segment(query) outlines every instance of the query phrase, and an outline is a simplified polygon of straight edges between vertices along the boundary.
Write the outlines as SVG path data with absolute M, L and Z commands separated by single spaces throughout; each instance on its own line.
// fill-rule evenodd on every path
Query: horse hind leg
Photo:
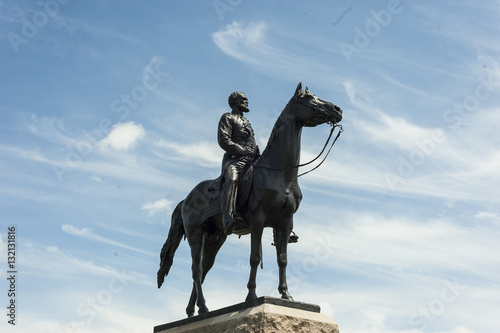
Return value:
M 193 282 L 193 287 L 189 302 L 186 308 L 186 313 L 188 317 L 190 317 L 194 316 L 196 300 L 196 295 L 197 297 L 196 291 L 196 287 L 194 283 Z
M 204 246 L 203 252 L 202 269 L 203 270 L 202 275 L 202 283 L 203 283 L 207 274 L 213 266 L 215 261 L 216 256 L 226 239 L 228 236 L 222 233 L 216 240 L 212 241 L 205 241 Z
M 202 274 L 201 283 L 203 283 L 207 274 L 214 264 L 216 255 L 225 241 L 227 236 L 222 234 L 216 241 L 207 241 L 205 240 L 203 249 L 202 266 Z M 189 318 L 194 315 L 196 301 L 197 299 L 196 286 L 193 282 L 193 287 L 189 302 L 186 311 Z
M 193 254 L 192 255 L 193 260 L 192 258 L 193 283 L 192 294 L 191 292 L 190 298 L 188 304 L 186 308 L 186 313 L 188 317 L 190 317 L 194 316 L 195 311 L 195 307 L 197 299 L 197 285 L 196 281 L 198 278 L 196 274 L 195 275 L 195 271 L 194 267 L 196 264 Z M 191 248 L 192 253 L 193 252 L 193 248 Z M 208 308 L 207 311 L 208 313 Z
M 202 276 L 203 272 L 202 265 L 202 257 L 204 245 L 204 231 L 202 225 L 202 211 L 207 199 L 206 192 L 209 182 L 205 181 L 197 185 L 188 195 L 184 201 L 182 212 L 184 223 L 185 234 L 188 240 L 189 245 L 191 249 L 192 265 L 193 290 L 191 294 L 190 300 L 186 309 L 188 316 L 194 315 L 194 303 L 196 302 L 199 309 L 198 313 L 203 314 L 208 312 L 202 290 Z
M 196 237 L 199 241 L 195 244 L 191 244 L 192 266 L 192 274 L 196 296 L 196 303 L 199 309 L 198 314 L 202 315 L 209 311 L 206 306 L 206 302 L 203 294 L 202 287 L 202 276 L 203 272 L 202 263 L 203 241 L 202 233 L 200 233 L 200 237 Z

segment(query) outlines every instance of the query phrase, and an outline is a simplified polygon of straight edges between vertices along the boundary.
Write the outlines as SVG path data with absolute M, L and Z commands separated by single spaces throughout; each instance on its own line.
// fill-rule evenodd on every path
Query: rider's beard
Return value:
M 250 111 L 248 107 L 249 106 L 244 105 L 240 105 L 239 108 L 240 111 L 244 112 L 248 112 Z

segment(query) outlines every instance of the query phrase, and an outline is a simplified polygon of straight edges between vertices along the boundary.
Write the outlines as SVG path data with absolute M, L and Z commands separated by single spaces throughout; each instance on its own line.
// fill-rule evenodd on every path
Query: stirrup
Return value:
M 299 238 L 299 236 L 295 234 L 296 233 L 292 231 L 290 232 L 294 235 L 290 235 L 289 240 L 288 238 L 288 243 L 297 243 Z M 270 244 L 273 246 L 275 246 L 275 244 L 273 243 Z
M 299 236 L 295 234 L 296 233 L 292 231 L 292 234 L 294 235 L 290 235 L 288 242 L 289 243 L 297 243 L 299 238 Z

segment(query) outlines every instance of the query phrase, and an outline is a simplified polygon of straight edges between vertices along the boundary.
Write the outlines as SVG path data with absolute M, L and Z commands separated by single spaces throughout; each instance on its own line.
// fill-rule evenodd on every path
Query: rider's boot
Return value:
M 221 199 L 222 216 L 224 231 L 225 234 L 228 235 L 232 234 L 234 228 L 238 226 L 242 226 L 244 223 L 243 219 L 236 213 L 237 186 L 237 181 L 231 182 L 232 181 L 227 181 L 222 188 Z

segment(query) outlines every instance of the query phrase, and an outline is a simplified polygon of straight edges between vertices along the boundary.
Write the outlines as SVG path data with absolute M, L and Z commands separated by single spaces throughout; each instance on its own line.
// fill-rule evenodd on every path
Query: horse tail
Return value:
M 181 208 L 184 201 L 181 201 L 174 210 L 172 214 L 171 220 L 171 224 L 167 239 L 164 244 L 161 251 L 160 256 L 160 267 L 157 274 L 157 278 L 158 288 L 160 288 L 164 281 L 164 279 L 168 274 L 171 267 L 173 263 L 173 259 L 175 252 L 179 246 L 180 242 L 185 234 L 181 212 Z

